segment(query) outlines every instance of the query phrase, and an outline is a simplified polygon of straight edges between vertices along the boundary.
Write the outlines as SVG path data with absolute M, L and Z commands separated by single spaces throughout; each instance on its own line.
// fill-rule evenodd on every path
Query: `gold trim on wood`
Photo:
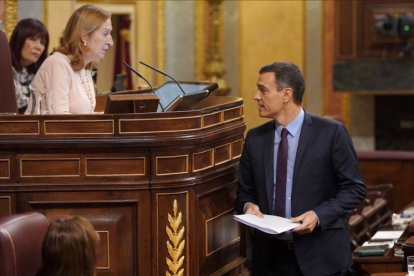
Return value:
M 8 163 L 8 177 L 0 177 L 0 179 L 10 179 L 11 175 L 10 159 L 0 159 L 0 162 L 5 161 L 9 162 Z
M 214 167 L 214 151 L 213 149 L 209 149 L 202 152 L 194 153 L 193 154 L 192 170 L 193 172 L 197 172 L 201 171 Z M 207 152 L 210 152 L 210 158 L 211 162 L 210 165 L 207 166 L 200 169 L 194 169 L 195 165 L 194 162 L 196 154 L 197 155 L 199 155 Z
M 105 230 L 105 231 L 103 230 L 101 231 L 96 231 L 94 232 L 101 233 L 105 233 L 107 236 L 107 254 L 108 262 L 106 267 L 96 267 L 96 269 L 100 269 L 101 270 L 106 269 L 110 269 L 110 250 L 109 235 L 109 231 Z
M 195 76 L 197 81 L 205 80 L 205 76 L 203 71 L 204 69 L 206 57 L 205 36 L 204 26 L 205 14 L 205 1 L 195 1 L 195 68 L 196 68 L 195 72 Z
M 160 193 L 156 194 L 156 207 L 157 205 L 156 214 L 156 232 L 158 235 L 159 223 L 159 208 L 158 210 L 159 202 L 159 196 L 165 196 L 178 195 L 185 194 L 186 198 L 186 209 L 185 207 L 186 213 L 186 221 L 187 225 L 190 223 L 189 218 L 189 213 L 188 209 L 189 203 L 188 195 L 188 191 L 183 191 L 185 192 L 167 193 Z M 159 245 L 159 238 L 157 238 L 156 241 L 156 261 L 157 271 L 159 274 L 159 265 L 158 267 L 159 261 L 158 251 Z M 189 240 L 189 234 L 187 230 L 186 235 L 186 239 Z M 187 262 L 187 274 L 188 276 L 189 266 L 189 262 Z M 189 247 L 189 246 L 186 247 L 187 254 L 188 256 Z
M 158 118 L 138 119 L 119 119 L 119 133 L 122 134 L 134 134 L 153 133 L 162 133 L 181 132 L 197 130 L 201 130 L 203 125 L 202 118 L 202 116 L 189 116 L 191 117 L 187 117 L 167 118 Z M 154 120 L 152 121 L 157 121 L 164 120 L 162 121 L 171 120 L 191 119 L 194 118 L 199 118 L 200 120 L 200 127 L 196 128 L 177 130 L 162 130 L 158 131 L 154 130 L 147 131 L 143 131 L 127 132 L 121 131 L 122 122 L 127 121 L 149 121 Z
M 208 114 L 202 116 L 203 120 L 202 119 L 203 125 L 202 123 L 202 128 L 205 129 L 219 125 L 223 123 L 224 119 L 224 115 L 223 111 L 219 111 L 217 112 L 216 112 Z M 205 126 L 205 117 L 213 116 L 213 115 L 217 114 L 220 113 L 220 121 L 218 123 L 209 125 L 207 126 Z
M 178 208 L 177 200 L 174 200 L 173 206 L 173 210 L 174 216 L 171 216 L 168 212 L 168 218 L 169 226 L 166 226 L 166 232 L 168 236 L 169 240 L 166 244 L 168 252 L 170 258 L 166 257 L 166 262 L 170 271 L 173 273 L 171 274 L 166 270 L 166 276 L 180 276 L 184 275 L 184 268 L 181 268 L 184 263 L 185 256 L 181 256 L 184 250 L 185 244 L 185 239 L 183 239 L 185 231 L 185 226 L 182 226 L 179 231 L 182 221 L 182 214 L 180 211 L 177 216 Z
M 231 143 L 228 143 L 217 147 L 215 147 L 215 151 L 217 151 L 217 149 L 222 148 L 228 146 L 229 146 L 229 154 L 228 159 L 222 161 L 214 164 L 217 165 L 215 166 L 231 161 L 232 159 L 232 148 Z M 216 153 L 215 156 L 217 156 Z
M 19 160 L 20 164 L 20 177 L 23 178 L 33 178 L 48 177 L 46 178 L 53 177 L 80 177 L 81 168 L 80 159 L 81 158 L 32 158 L 23 158 Z M 63 160 L 61 161 L 77 160 L 78 162 L 78 167 L 79 173 L 74 175 L 41 175 L 27 176 L 23 176 L 22 173 L 22 161 L 51 161 L 53 160 Z
M 18 7 L 17 0 L 6 0 L 5 3 L 5 12 L 6 10 L 5 17 L 5 30 L 8 40 L 10 40 L 10 38 L 14 29 L 17 24 L 17 9 Z
M 230 122 L 237 120 L 243 117 L 242 116 L 241 108 L 243 108 L 244 104 L 243 106 L 239 106 L 234 108 L 230 108 L 222 111 L 223 113 L 223 123 Z M 236 109 L 240 109 L 238 111 L 238 117 L 232 119 L 226 120 L 225 120 L 224 116 L 225 112 L 232 111 Z
M 0 133 L 0 135 L 6 136 L 11 135 L 40 135 L 40 122 L 38 121 L 32 121 L 34 120 L 28 121 L 18 121 L 15 120 L 11 121 L 0 121 L 0 123 L 37 123 L 37 133 Z
M 115 158 L 111 157 L 109 158 L 85 158 L 85 176 L 99 177 L 102 176 L 114 177 L 117 176 L 142 176 L 146 174 L 145 159 L 145 157 L 119 157 Z M 144 161 L 144 165 L 143 169 L 144 173 L 142 174 L 139 173 L 135 174 L 101 174 L 97 175 L 93 174 L 88 174 L 87 165 L 87 161 L 90 160 L 123 160 L 121 159 L 134 160 L 143 159 Z
M 11 212 L 11 197 L 9 196 L 0 196 L 0 199 L 8 199 L 8 204 L 9 202 L 8 206 L 9 204 L 9 213 L 8 211 L 9 215 L 13 214 Z
M 110 134 L 114 134 L 114 124 L 115 126 L 114 120 L 46 120 L 42 123 L 44 123 L 44 129 L 45 135 L 51 135 L 49 134 L 58 135 L 69 135 L 73 134 L 90 135 L 97 135 Z M 46 124 L 49 123 L 61 123 L 63 122 L 65 123 L 70 122 L 83 122 L 92 123 L 107 122 L 111 122 L 112 124 L 112 132 L 96 133 L 77 133 L 73 132 L 69 133 L 61 133 L 59 132 L 55 133 L 51 132 L 47 132 L 47 129 Z
M 157 26 L 157 32 L 156 34 L 157 38 L 157 42 L 156 46 L 157 50 L 156 54 L 157 56 L 157 68 L 161 70 L 165 70 L 165 54 L 166 50 L 165 41 L 165 1 L 163 0 L 158 0 L 157 2 L 156 0 Z M 160 84 L 163 82 L 163 78 L 160 74 L 156 74 L 156 84 Z
M 233 208 L 230 209 L 220 214 L 205 221 L 205 233 L 206 233 L 205 237 L 205 241 L 206 257 L 210 256 L 212 254 L 237 242 L 240 241 L 240 236 L 234 239 L 226 244 L 215 250 L 211 252 L 208 251 L 208 240 L 207 240 L 209 235 L 208 234 L 208 223 L 214 220 L 215 219 L 235 210 L 234 206 Z
M 188 169 L 188 154 L 184 155 L 172 156 L 157 156 L 156 159 L 156 175 L 158 176 L 175 175 L 180 174 L 184 174 L 189 172 Z M 158 159 L 166 159 L 177 158 L 180 157 L 184 157 L 186 158 L 185 163 L 185 171 L 181 172 L 168 173 L 164 173 L 160 174 L 158 171 Z
M 232 159 L 235 159 L 241 157 L 243 149 L 243 139 L 238 139 L 240 140 L 233 141 L 232 144 L 232 155 L 234 152 L 233 148 L 235 143 L 241 142 L 242 146 L 241 152 L 240 154 L 236 156 L 232 156 Z

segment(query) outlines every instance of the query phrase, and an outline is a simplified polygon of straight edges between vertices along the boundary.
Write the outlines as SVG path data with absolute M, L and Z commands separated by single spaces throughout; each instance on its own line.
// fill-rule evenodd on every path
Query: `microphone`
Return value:
M 144 63 L 146 62 L 140 61 L 138 62 L 142 64 L 147 67 L 148 67 L 157 72 L 173 80 L 178 86 L 184 95 L 186 94 L 181 86 L 173 77 L 162 71 L 151 66 L 151 65 Z
M 155 95 L 156 95 L 155 91 L 152 86 L 146 78 L 145 78 L 138 72 L 129 65 L 124 61 L 121 61 L 125 66 L 139 77 L 145 81 L 149 86 Z M 159 102 L 159 106 L 160 106 L 163 112 L 164 112 L 164 108 L 161 103 L 162 102 Z

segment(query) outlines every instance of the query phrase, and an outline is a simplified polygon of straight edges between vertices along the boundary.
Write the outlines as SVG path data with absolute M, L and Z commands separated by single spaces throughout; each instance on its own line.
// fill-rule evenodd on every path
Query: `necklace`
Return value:
M 85 92 L 90 102 L 90 104 L 92 108 L 93 111 L 95 107 L 95 105 L 94 93 L 91 89 L 91 87 L 88 76 L 88 73 L 86 69 L 81 69 L 79 72 L 81 82 Z

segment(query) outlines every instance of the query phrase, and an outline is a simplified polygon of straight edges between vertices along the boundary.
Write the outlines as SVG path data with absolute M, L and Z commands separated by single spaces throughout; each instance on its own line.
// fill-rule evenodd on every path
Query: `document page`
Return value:
M 260 230 L 266 233 L 271 234 L 279 234 L 295 228 L 301 224 L 299 223 L 294 223 L 289 219 L 281 217 L 269 215 L 264 215 L 264 219 L 257 216 L 249 214 L 245 214 L 243 215 L 234 215 L 234 219 L 244 224 Z
M 403 231 L 377 231 L 371 239 L 372 240 L 390 240 L 397 239 L 402 235 Z

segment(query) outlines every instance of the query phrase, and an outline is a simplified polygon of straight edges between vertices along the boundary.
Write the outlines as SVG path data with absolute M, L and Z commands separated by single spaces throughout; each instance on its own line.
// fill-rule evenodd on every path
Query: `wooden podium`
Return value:
M 42 213 L 50 220 L 66 215 L 80 215 L 86 217 L 94 226 L 100 236 L 100 248 L 98 252 L 98 275 L 129 276 L 182 275 L 192 276 L 205 275 L 239 275 L 243 272 L 244 262 L 241 229 L 233 219 L 238 164 L 243 145 L 243 135 L 245 128 L 242 99 L 233 97 L 208 97 L 198 106 L 197 110 L 177 112 L 101 115 L 12 115 L 0 116 L 0 217 L 28 211 L 36 211 Z

